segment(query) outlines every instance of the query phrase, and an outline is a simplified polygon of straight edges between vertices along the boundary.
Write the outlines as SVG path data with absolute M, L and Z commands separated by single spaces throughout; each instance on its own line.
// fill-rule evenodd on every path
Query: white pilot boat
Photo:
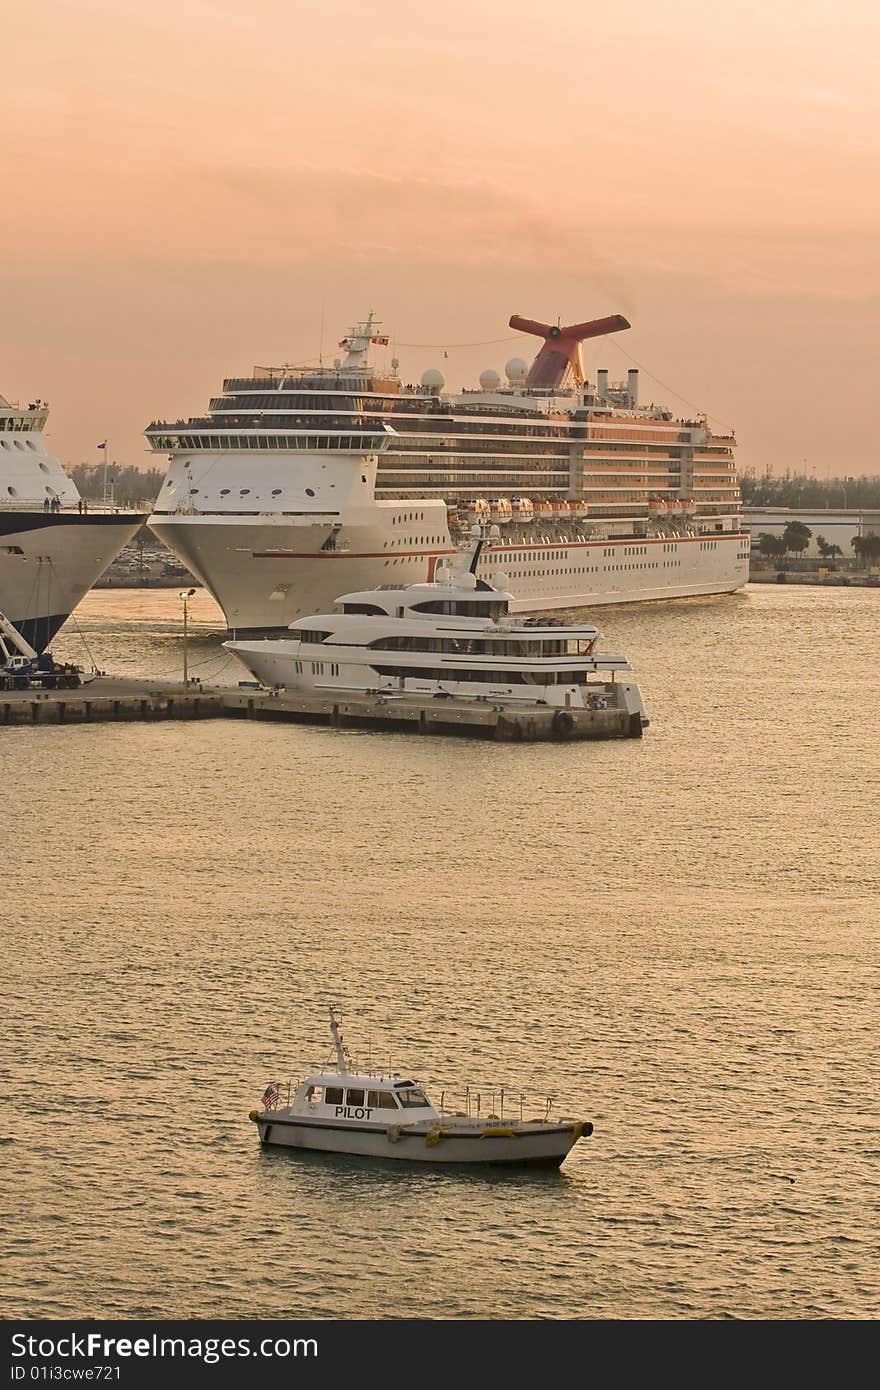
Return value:
M 502 1092 L 501 1114 L 482 1117 L 469 1111 L 453 1113 L 433 1105 L 418 1082 L 397 1073 L 364 1072 L 354 1069 L 331 1007 L 330 1024 L 335 1050 L 336 1065 L 306 1076 L 282 1104 L 282 1084 L 273 1082 L 266 1087 L 259 1109 L 250 1112 L 262 1145 L 363 1157 L 446 1164 L 559 1167 L 578 1140 L 591 1136 L 594 1127 L 590 1121 L 567 1119 L 551 1120 L 548 1114 L 534 1120 L 504 1116 Z
M 511 594 L 504 589 L 506 575 L 495 575 L 499 588 L 476 574 L 484 542 L 481 536 L 455 564 L 442 567 L 432 582 L 386 586 L 340 596 L 334 613 L 301 618 L 290 625 L 289 637 L 226 641 L 222 645 L 237 655 L 255 677 L 268 689 L 288 689 L 319 695 L 365 692 L 382 698 L 435 696 L 521 707 L 540 705 L 555 707 L 560 733 L 570 731 L 576 710 L 607 709 L 624 712 L 629 733 L 639 735 L 648 721 L 638 684 L 616 676 L 631 669 L 625 657 L 596 651 L 602 633 L 590 623 L 569 624 L 556 617 L 510 617 Z

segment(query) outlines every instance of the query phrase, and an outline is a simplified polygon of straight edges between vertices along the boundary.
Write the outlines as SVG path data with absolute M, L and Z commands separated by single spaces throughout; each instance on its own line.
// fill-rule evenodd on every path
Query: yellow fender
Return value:
M 260 1112 L 256 1110 L 251 1110 L 248 1117 L 252 1122 L 256 1122 L 259 1120 L 259 1116 Z
M 505 1137 L 506 1138 L 518 1137 L 517 1132 L 513 1129 L 509 1127 L 490 1127 L 484 1129 L 481 1138 Z
M 444 1132 L 438 1127 L 434 1127 L 427 1133 L 425 1141 L 427 1147 L 432 1147 L 438 1144 L 444 1136 Z

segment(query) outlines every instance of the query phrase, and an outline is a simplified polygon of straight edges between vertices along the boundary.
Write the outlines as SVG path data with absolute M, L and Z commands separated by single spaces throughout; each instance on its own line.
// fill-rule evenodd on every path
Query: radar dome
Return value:
M 431 390 L 441 390 L 445 383 L 445 379 L 442 372 L 435 368 L 429 368 L 423 372 L 420 380 L 422 386 Z
M 508 575 L 504 572 L 498 571 L 492 575 L 492 583 L 498 590 L 506 591 L 509 583 Z
M 523 384 L 528 374 L 528 365 L 522 358 L 514 357 L 507 362 L 505 368 L 505 372 L 509 381 L 515 384 Z
M 495 391 L 500 385 L 501 379 L 499 373 L 493 369 L 485 369 L 480 373 L 479 382 L 482 389 L 486 391 Z

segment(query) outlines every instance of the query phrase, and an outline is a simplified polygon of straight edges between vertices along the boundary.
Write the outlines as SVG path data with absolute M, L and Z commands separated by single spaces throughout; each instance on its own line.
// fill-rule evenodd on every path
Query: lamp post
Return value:
M 188 601 L 197 591 L 193 587 L 179 591 L 179 597 L 183 603 L 183 681 L 185 685 L 188 684 Z

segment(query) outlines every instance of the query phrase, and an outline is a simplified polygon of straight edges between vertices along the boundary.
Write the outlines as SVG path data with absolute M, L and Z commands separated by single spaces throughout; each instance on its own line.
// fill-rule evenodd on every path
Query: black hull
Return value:
M 46 649 L 69 616 L 69 614 L 64 613 L 40 617 L 19 620 L 11 615 L 6 615 L 22 636 L 39 654 Z

